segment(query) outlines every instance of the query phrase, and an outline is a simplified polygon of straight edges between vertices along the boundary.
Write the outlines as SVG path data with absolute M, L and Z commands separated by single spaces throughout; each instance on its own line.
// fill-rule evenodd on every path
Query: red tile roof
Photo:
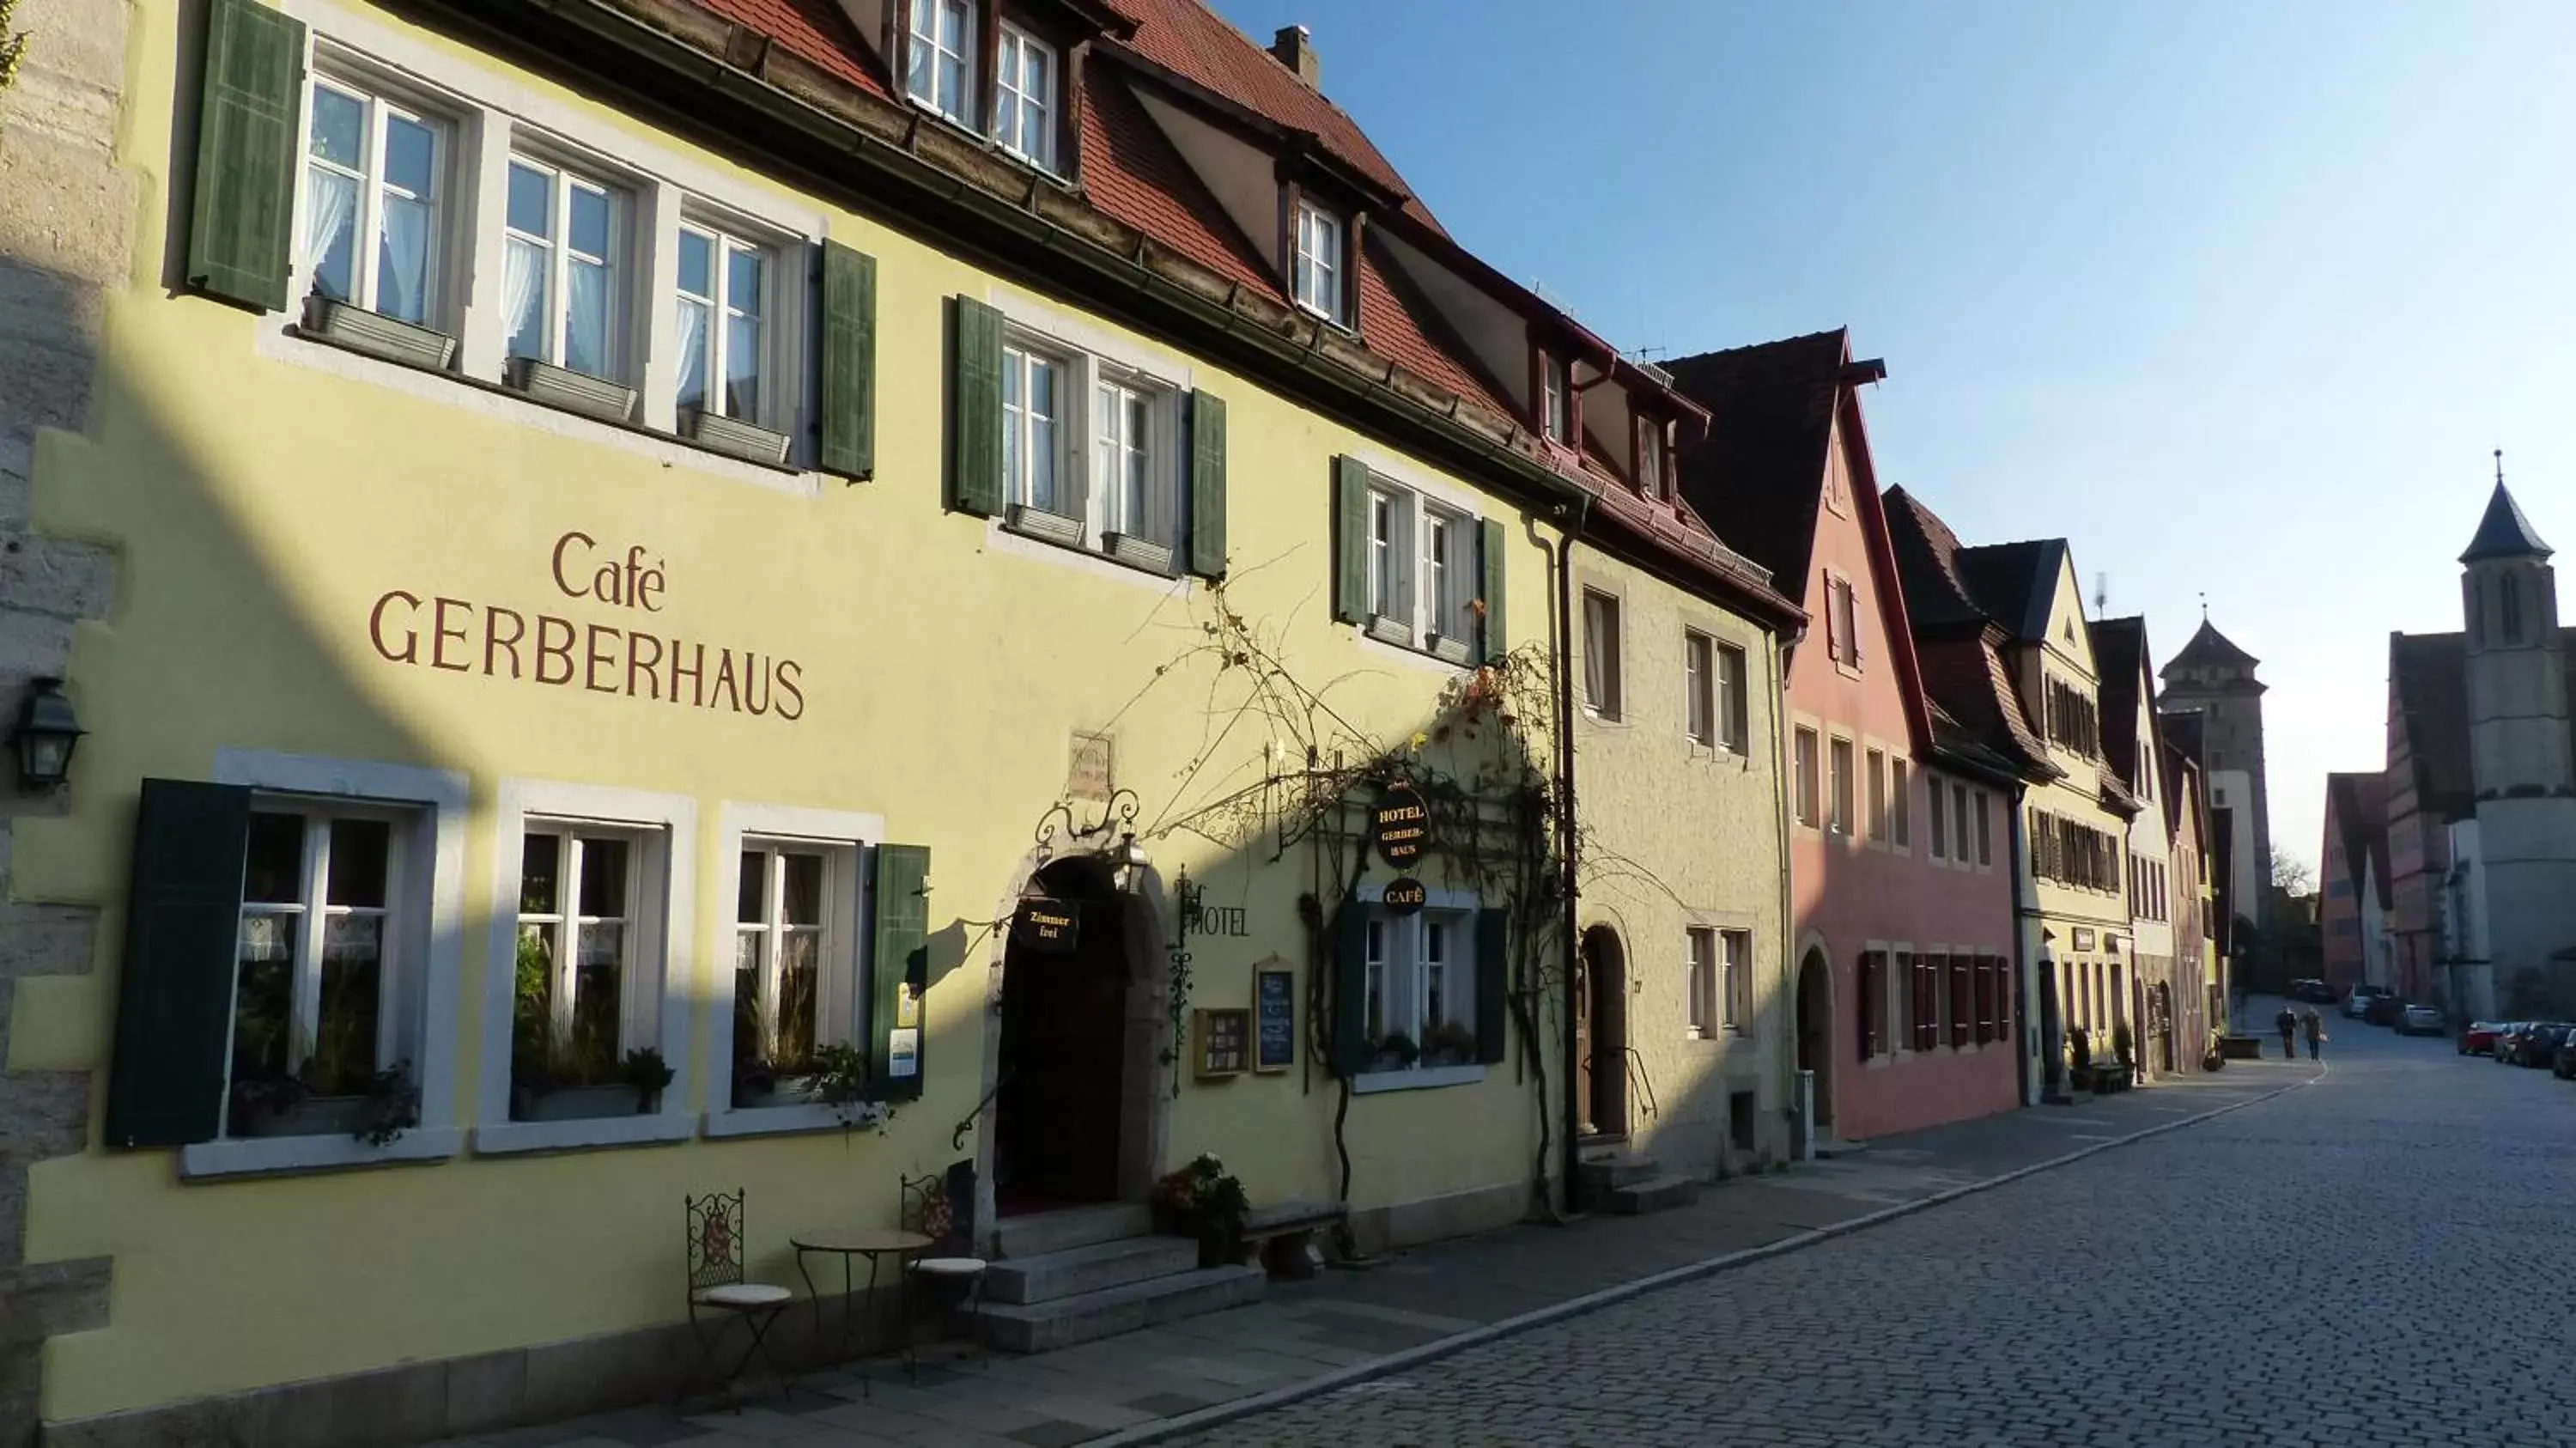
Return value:
M 1109 64 L 1096 59 L 1087 68 L 1082 118 L 1083 169 L 1089 199 L 1113 218 L 1151 236 L 1203 266 L 1281 302 L 1286 300 L 1275 276 Z
M 695 0 L 703 9 L 767 37 L 793 54 L 881 99 L 889 97 L 872 44 L 859 35 L 844 11 L 829 0 Z

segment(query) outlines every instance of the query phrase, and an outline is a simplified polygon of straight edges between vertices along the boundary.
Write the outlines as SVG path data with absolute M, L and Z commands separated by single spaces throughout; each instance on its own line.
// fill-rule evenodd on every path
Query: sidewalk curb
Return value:
M 2331 1074 L 2331 1065 L 2320 1061 L 2314 1074 L 2258 1096 L 2086 1146 L 2043 1161 L 1763 1245 L 1726 1253 L 1615 1285 L 1365 1362 L 1256 1394 L 1087 1440 L 1084 1448 L 1115 1448 L 1161 1442 L 1429 1363 L 1463 1351 L 1670 1287 L 1778 1256 L 2002 1186 L 2106 1152 L 2255 1106 L 2315 1085 Z

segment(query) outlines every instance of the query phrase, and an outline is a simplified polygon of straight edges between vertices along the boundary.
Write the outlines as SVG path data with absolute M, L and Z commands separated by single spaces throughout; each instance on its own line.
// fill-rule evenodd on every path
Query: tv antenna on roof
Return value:
M 2097 573 L 2094 603 L 2097 618 L 2106 617 L 2108 604 L 2107 573 Z

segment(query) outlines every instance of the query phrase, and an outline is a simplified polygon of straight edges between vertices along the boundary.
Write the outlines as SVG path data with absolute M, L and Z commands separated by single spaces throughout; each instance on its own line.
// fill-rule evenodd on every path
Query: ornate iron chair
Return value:
M 980 1309 L 988 1262 L 973 1254 L 974 1169 L 971 1162 L 960 1162 L 943 1174 L 902 1178 L 902 1227 L 932 1239 L 929 1247 L 906 1264 L 906 1283 L 920 1283 L 941 1310 L 962 1298 L 970 1341 L 983 1348 Z M 911 1333 L 907 1329 L 904 1344 L 908 1362 L 912 1351 Z
M 766 1335 L 793 1298 L 787 1287 L 747 1281 L 744 1263 L 745 1194 L 740 1191 L 685 1198 L 689 1322 L 708 1367 L 718 1370 L 718 1382 L 728 1393 L 756 1355 L 779 1377 L 783 1393 L 790 1379 L 767 1349 Z M 720 1351 L 729 1321 L 743 1322 L 749 1339 L 729 1370 L 720 1368 Z M 712 1330 L 701 1326 L 702 1309 L 713 1320 Z

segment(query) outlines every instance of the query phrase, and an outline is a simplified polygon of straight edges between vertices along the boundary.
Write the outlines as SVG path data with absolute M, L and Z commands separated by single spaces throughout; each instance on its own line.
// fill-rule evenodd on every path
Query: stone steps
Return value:
M 983 1291 L 987 1302 L 1027 1306 L 1090 1293 L 1151 1279 L 1191 1272 L 1197 1268 L 1198 1244 L 1191 1239 L 1169 1236 L 1143 1236 L 1093 1243 L 1030 1257 L 1011 1257 L 991 1264 L 986 1273 Z
M 1660 1174 L 1660 1164 L 1655 1158 L 1616 1153 L 1586 1158 L 1578 1164 L 1578 1181 L 1595 1199 L 1613 1189 L 1652 1179 Z
M 1606 1208 L 1613 1213 L 1633 1215 L 1652 1213 L 1691 1204 L 1699 1198 L 1700 1183 L 1687 1177 L 1671 1176 L 1657 1176 L 1611 1188 L 1606 1195 Z
M 1142 1203 L 1104 1203 L 999 1219 L 995 1227 L 996 1255 L 1002 1259 L 1029 1258 L 1122 1239 L 1146 1236 L 1152 1231 L 1151 1209 Z
M 1227 1265 L 1166 1275 L 1033 1303 L 984 1302 L 975 1310 L 987 1342 L 1001 1350 L 1022 1353 L 1046 1352 L 1258 1301 L 1266 1288 L 1267 1274 L 1258 1266 Z M 1195 1262 L 1195 1244 L 1189 1246 Z

